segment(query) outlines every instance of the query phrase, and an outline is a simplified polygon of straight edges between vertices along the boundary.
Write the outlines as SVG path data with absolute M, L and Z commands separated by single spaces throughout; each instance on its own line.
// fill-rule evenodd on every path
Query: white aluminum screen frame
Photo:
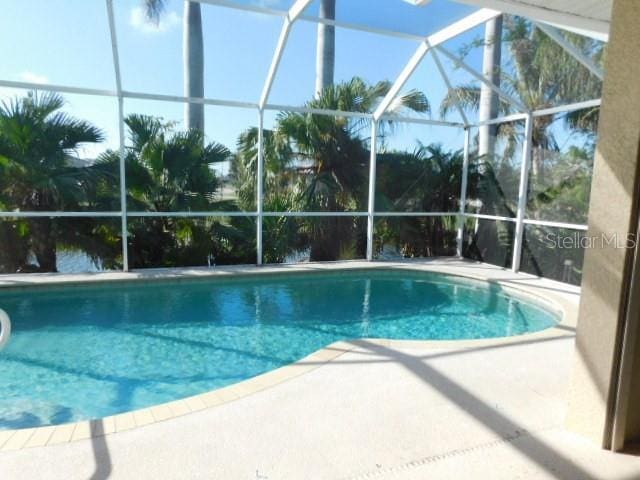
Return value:
M 0 79 L 0 87 L 40 90 L 55 92 L 118 98 L 119 137 L 120 211 L 54 211 L 48 212 L 0 211 L 0 218 L 121 218 L 123 271 L 129 271 L 127 219 L 131 218 L 154 217 L 256 217 L 256 264 L 261 266 L 263 259 L 263 217 L 367 217 L 367 239 L 366 260 L 373 261 L 374 223 L 376 217 L 457 217 L 457 256 L 463 257 L 463 224 L 465 218 L 471 218 L 515 222 L 515 229 L 512 271 L 519 272 L 524 228 L 527 224 L 583 231 L 587 231 L 587 225 L 528 219 L 526 215 L 528 173 L 531 155 L 531 128 L 534 117 L 591 108 L 600 105 L 600 98 L 531 112 L 524 111 L 472 125 L 461 111 L 463 123 L 387 114 L 386 110 L 407 80 L 429 51 L 433 55 L 438 71 L 449 89 L 451 84 L 438 58 L 439 51 L 492 89 L 510 103 L 525 111 L 524 106 L 487 80 L 478 72 L 440 45 L 442 39 L 450 39 L 495 17 L 499 12 L 482 9 L 427 37 L 304 15 L 304 11 L 312 0 L 297 0 L 288 12 L 224 0 L 193 0 L 201 3 L 262 14 L 282 17 L 284 22 L 259 102 L 253 103 L 211 98 L 198 98 L 127 91 L 122 88 L 117 34 L 112 0 L 105 0 L 112 50 L 116 87 L 116 91 Z M 125 98 L 181 103 L 193 103 L 255 110 L 258 117 L 258 157 L 256 179 L 256 211 L 210 211 L 142 212 L 128 211 L 126 203 L 125 130 L 123 103 Z M 264 143 L 264 111 L 284 111 L 368 119 L 371 123 L 369 178 L 367 211 L 363 212 L 267 212 L 263 211 Z M 365 113 L 272 104 L 268 103 L 269 94 L 292 26 L 295 21 L 319 23 L 386 36 L 413 40 L 419 43 L 418 49 L 393 85 L 392 89 L 375 112 Z M 379 212 L 375 210 L 375 187 L 378 126 L 380 120 L 384 120 L 458 128 L 464 130 L 462 186 L 460 194 L 460 209 L 454 212 Z M 516 218 L 465 212 L 470 141 L 470 128 L 525 119 L 526 124 Z M 600 72 L 591 66 L 590 70 L 600 78 Z M 586 59 L 578 59 L 584 64 Z

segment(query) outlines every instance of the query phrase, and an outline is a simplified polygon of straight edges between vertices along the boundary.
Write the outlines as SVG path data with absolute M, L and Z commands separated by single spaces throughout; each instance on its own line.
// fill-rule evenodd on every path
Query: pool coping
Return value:
M 509 270 L 483 263 L 447 257 L 439 259 L 373 262 L 358 261 L 309 263 L 292 265 L 244 266 L 180 269 L 158 269 L 130 272 L 114 272 L 83 275 L 49 274 L 10 275 L 0 276 L 0 291 L 37 287 L 44 288 L 55 286 L 151 280 L 207 279 L 270 274 L 285 274 L 319 272 L 331 272 L 335 273 L 369 269 L 381 269 L 438 273 L 487 282 L 514 290 L 539 302 L 543 302 L 561 313 L 561 320 L 557 325 L 538 332 L 506 337 L 470 340 L 414 340 L 368 339 L 343 340 L 328 345 L 295 362 L 231 385 L 185 398 L 101 418 L 57 425 L 8 430 L 0 430 L 0 451 L 57 445 L 113 434 L 165 421 L 205 409 L 217 407 L 275 386 L 316 369 L 365 344 L 389 347 L 424 349 L 473 348 L 521 343 L 523 339 L 531 341 L 571 336 L 575 330 L 580 289 L 577 287 L 522 273 L 514 273 Z

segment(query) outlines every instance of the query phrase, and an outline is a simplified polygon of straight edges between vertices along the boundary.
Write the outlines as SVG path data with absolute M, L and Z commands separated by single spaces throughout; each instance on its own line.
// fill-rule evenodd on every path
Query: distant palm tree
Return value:
M 124 120 L 128 128 L 131 145 L 128 149 L 127 165 L 131 171 L 131 179 L 128 178 L 128 187 L 131 196 L 129 208 L 137 209 L 141 207 L 148 211 L 174 211 L 207 210 L 217 203 L 216 195 L 220 185 L 211 165 L 227 161 L 231 154 L 225 146 L 214 142 L 206 144 L 203 132 L 196 129 L 174 132 L 172 123 L 165 123 L 161 119 L 147 115 L 131 114 Z
M 33 92 L 0 105 L 0 210 L 47 211 L 83 210 L 91 207 L 89 194 L 101 190 L 107 190 L 118 181 L 111 168 L 99 162 L 83 165 L 76 155 L 78 148 L 85 144 L 102 142 L 104 137 L 101 130 L 87 122 L 72 117 L 61 111 L 65 101 L 60 95 L 53 93 L 40 94 Z M 21 237 L 19 242 L 22 246 L 13 251 L 13 260 L 5 260 L 5 269 L 29 268 L 26 256 L 30 250 L 34 255 L 41 271 L 51 272 L 56 271 L 57 242 L 69 232 L 55 227 L 59 222 L 47 217 L 41 217 L 7 224 L 3 223 L 3 234 L 7 239 Z M 3 248 L 13 248 L 11 243 L 3 243 Z M 74 241 L 81 241 L 79 233 Z
M 517 99 L 530 110 L 538 110 L 600 96 L 602 83 L 553 40 L 528 21 L 520 17 L 504 16 L 504 33 L 502 41 L 508 46 L 511 59 L 510 63 L 504 62 L 500 72 L 500 88 Z M 531 215 L 537 216 L 540 211 L 560 201 L 569 221 L 582 219 L 587 203 L 589 175 L 584 173 L 585 153 L 574 151 L 561 162 L 549 162 L 558 156 L 561 148 L 554 134 L 553 122 L 563 117 L 567 126 L 580 132 L 586 140 L 595 136 L 599 111 L 598 107 L 569 113 L 562 116 L 536 116 L 533 120 L 531 169 L 528 188 L 535 193 L 528 196 L 528 208 Z M 479 163 L 487 168 L 478 192 L 487 213 L 515 217 L 515 201 L 517 193 L 503 191 L 517 186 L 518 166 L 513 164 L 524 133 L 521 121 L 497 125 L 497 136 L 505 143 L 502 159 L 479 155 Z M 480 222 L 468 252 L 472 257 L 505 265 L 510 265 L 513 246 L 513 225 L 509 222 L 486 222 Z M 448 94 L 441 105 L 441 114 L 445 116 L 460 98 L 465 109 L 475 112 L 480 108 L 480 88 L 471 84 L 459 86 Z M 548 255 L 537 258 L 534 252 L 540 241 L 532 238 L 531 228 L 524 237 L 522 265 L 539 274 L 544 272 L 543 263 L 549 260 Z M 604 45 L 600 42 L 574 34 L 566 34 L 568 40 L 581 50 L 596 63 L 601 63 Z M 499 114 L 512 113 L 511 106 L 501 98 L 498 103 Z M 558 168 L 563 168 L 563 164 L 571 164 L 575 172 L 558 175 Z M 546 178 L 552 166 L 555 174 L 552 183 Z M 563 264 L 553 258 L 551 263 Z
M 185 1 L 183 17 L 183 61 L 184 83 L 184 93 L 186 97 L 195 98 L 204 98 L 204 57 L 203 34 L 201 7 L 200 2 Z M 204 103 L 185 103 L 185 121 L 186 129 L 194 128 L 204 132 Z M 144 7 L 148 19 L 157 23 L 166 8 L 167 0 L 143 0 Z
M 127 170 L 128 208 L 132 211 L 160 212 L 234 210 L 233 202 L 217 200 L 220 183 L 211 167 L 215 164 L 228 161 L 230 153 L 226 147 L 215 142 L 207 143 L 202 132 L 196 129 L 174 132 L 172 124 L 150 116 L 133 114 L 124 119 L 129 131 L 130 145 L 127 149 Z M 206 265 L 208 256 L 216 253 L 216 243 L 223 228 L 219 223 L 189 218 L 167 217 L 153 217 L 130 222 L 130 237 L 131 265 L 135 268 L 159 266 Z M 110 156 L 117 157 L 117 152 L 108 152 Z
M 316 99 L 320 96 L 323 90 L 334 84 L 335 50 L 335 26 L 318 22 L 317 33 L 316 74 L 315 89 Z M 320 0 L 319 18 L 327 20 L 335 20 L 336 0 Z
M 601 81 L 595 77 L 554 41 L 528 21 L 520 17 L 504 16 L 505 34 L 503 40 L 507 43 L 512 59 L 512 66 L 500 69 L 500 88 L 516 98 L 531 111 L 573 102 L 577 99 L 599 98 L 601 90 Z M 549 127 L 554 118 L 548 116 L 534 117 L 532 142 L 533 150 L 532 165 L 533 175 L 537 178 L 544 176 L 545 151 L 557 150 L 558 146 Z M 473 84 L 458 86 L 447 94 L 441 105 L 441 115 L 446 116 L 459 100 L 466 110 L 477 112 L 480 107 L 481 89 Z M 586 110 L 565 115 L 569 126 L 595 132 L 598 114 L 598 108 Z M 601 61 L 603 53 L 603 43 L 579 35 L 569 34 L 568 39 L 582 50 L 597 63 Z M 515 153 L 517 144 L 522 136 L 522 130 L 515 128 L 508 124 L 498 126 L 497 135 L 507 142 L 507 151 Z M 499 100 L 498 111 L 502 114 L 511 113 L 511 106 L 503 99 Z
M 376 208 L 383 211 L 457 212 L 459 208 L 459 200 L 461 184 L 463 159 L 462 151 L 445 151 L 439 143 L 427 146 L 420 144 L 414 152 L 393 151 L 379 153 L 377 157 L 378 180 L 376 187 Z M 451 217 L 383 217 L 376 222 L 377 251 L 381 251 L 385 245 L 392 244 L 396 251 L 406 257 L 423 257 L 456 254 L 456 218 L 454 212 Z M 469 174 L 472 180 L 471 185 L 476 185 L 473 169 Z
M 265 204 L 269 202 L 295 210 L 339 212 L 361 210 L 366 206 L 370 119 L 289 112 L 279 114 L 275 130 L 265 130 Z M 300 229 L 308 236 L 311 260 L 336 260 L 344 251 L 363 248 L 363 242 L 353 242 L 364 230 L 359 218 L 351 224 L 349 219 L 335 218 L 320 218 L 301 221 Z M 386 81 L 371 85 L 356 77 L 350 81 L 326 87 L 320 96 L 306 103 L 309 108 L 339 110 L 366 113 L 372 112 L 391 87 L 391 83 Z M 245 172 L 244 179 L 255 178 L 257 132 L 253 131 L 241 136 L 237 156 L 234 161 L 240 163 L 233 169 Z M 429 112 L 429 103 L 422 92 L 412 91 L 393 102 L 391 114 L 407 109 L 419 112 Z M 394 126 L 392 120 L 381 123 L 381 135 Z M 241 183 L 252 189 L 250 181 Z M 240 185 L 240 199 L 245 196 Z
M 441 144 L 424 145 L 420 143 L 413 152 L 398 151 L 380 152 L 377 157 L 379 176 L 376 191 L 376 205 L 383 211 L 405 212 L 409 211 L 436 212 L 458 212 L 463 157 L 461 151 L 445 151 Z M 471 179 L 475 179 L 473 170 Z
M 483 75 L 496 86 L 500 86 L 501 51 L 502 41 L 502 28 L 503 18 L 501 15 L 488 21 L 485 25 L 485 36 L 483 50 Z M 478 119 L 480 123 L 490 120 L 498 116 L 498 103 L 499 97 L 493 90 L 486 85 L 482 83 L 480 94 Z M 494 155 L 495 140 L 497 135 L 497 125 L 481 125 L 478 129 L 478 139 L 479 148 L 478 155 Z

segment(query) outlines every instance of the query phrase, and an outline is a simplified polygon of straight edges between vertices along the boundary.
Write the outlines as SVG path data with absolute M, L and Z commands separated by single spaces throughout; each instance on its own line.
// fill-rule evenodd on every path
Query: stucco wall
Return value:
M 595 236 L 617 234 L 622 238 L 635 229 L 638 177 L 638 149 L 640 137 L 640 31 L 638 24 L 640 17 L 640 0 L 616 0 L 614 4 L 610 40 L 606 54 L 604 87 L 590 206 L 588 235 Z M 623 309 L 626 299 L 628 270 L 631 250 L 612 246 L 587 250 L 585 256 L 580 311 L 579 315 L 575 364 L 571 387 L 567 423 L 570 428 L 607 447 L 606 428 L 609 408 L 614 396 L 612 378 L 617 368 L 617 345 Z

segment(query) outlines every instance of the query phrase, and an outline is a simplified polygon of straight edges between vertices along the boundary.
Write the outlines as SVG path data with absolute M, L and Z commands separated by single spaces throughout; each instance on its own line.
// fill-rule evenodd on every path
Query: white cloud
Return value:
M 45 84 L 49 83 L 48 77 L 41 75 L 29 71 L 25 71 L 20 74 L 21 79 L 25 81 L 25 82 L 41 84 Z
M 130 25 L 141 32 L 148 34 L 156 34 L 165 33 L 180 25 L 181 21 L 181 17 L 174 11 L 165 12 L 161 14 L 160 20 L 157 24 L 146 17 L 144 10 L 141 6 L 132 8 L 130 16 Z

